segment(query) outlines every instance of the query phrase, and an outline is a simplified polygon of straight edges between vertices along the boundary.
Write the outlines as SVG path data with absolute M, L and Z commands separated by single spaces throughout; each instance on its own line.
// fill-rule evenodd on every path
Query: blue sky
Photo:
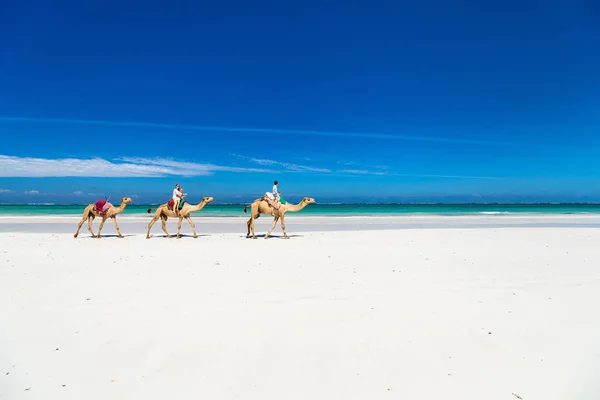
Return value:
M 102 196 L 133 196 L 137 202 L 150 202 L 169 198 L 174 183 L 181 183 L 192 199 L 210 195 L 223 202 L 248 201 L 270 189 L 275 178 L 288 198 L 311 196 L 324 202 L 361 200 L 382 201 L 456 200 L 461 201 L 600 201 L 600 130 L 600 6 L 591 2 L 372 1 L 286 2 L 178 2 L 160 5 L 136 3 L 21 1 L 0 5 L 0 202 L 86 202 Z

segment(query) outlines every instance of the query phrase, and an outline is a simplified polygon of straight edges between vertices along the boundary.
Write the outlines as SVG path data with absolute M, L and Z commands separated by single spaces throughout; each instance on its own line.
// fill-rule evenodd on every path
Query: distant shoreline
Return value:
M 370 219 L 378 219 L 387 220 L 391 219 L 404 220 L 424 220 L 443 219 L 450 220 L 455 219 L 459 220 L 463 219 L 480 220 L 521 219 L 533 220 L 538 219 L 544 220 L 549 219 L 596 219 L 600 221 L 600 213 L 577 213 L 571 214 L 549 213 L 516 213 L 494 214 L 399 214 L 388 215 L 386 214 L 362 215 L 316 215 L 314 214 L 304 215 L 300 212 L 289 215 L 287 217 L 319 220 L 324 219 L 355 220 Z M 0 214 L 0 223 L 4 220 L 48 220 L 69 218 L 78 221 L 81 217 L 80 213 L 77 214 L 47 214 L 43 215 L 21 214 Z M 245 218 L 249 218 L 249 215 L 242 212 L 238 215 L 214 215 L 200 211 L 191 215 L 193 219 L 211 219 L 220 220 Z M 152 218 L 153 213 L 130 213 L 117 215 L 119 220 L 147 220 Z M 272 218 L 273 217 L 263 215 L 260 220 Z
M 394 203 L 376 204 L 318 204 L 308 206 L 300 212 L 294 214 L 302 217 L 315 216 L 337 216 L 341 217 L 354 216 L 457 216 L 542 215 L 600 215 L 600 204 L 592 203 L 461 203 L 445 204 L 441 203 L 421 204 L 398 204 Z M 86 205 L 32 204 L 0 204 L 0 217 L 9 216 L 30 216 L 34 217 L 45 216 L 80 216 Z M 196 214 L 205 217 L 243 217 L 248 215 L 242 211 L 247 204 L 210 204 Z M 139 204 L 131 203 L 120 216 L 122 218 L 147 216 L 148 209 L 155 209 L 159 204 Z
M 348 202 L 350 203 L 338 202 L 327 203 L 325 202 L 317 202 L 321 206 L 460 206 L 551 206 L 600 206 L 600 202 L 454 202 L 450 203 L 436 202 L 412 202 L 408 203 L 400 202 L 375 203 L 369 202 Z M 0 203 L 0 207 L 3 206 L 65 206 L 69 207 L 74 206 L 86 206 L 92 203 Z M 206 207 L 225 206 L 229 207 L 240 206 L 245 206 L 251 203 L 224 203 L 214 202 Z M 137 206 L 154 206 L 164 204 L 164 202 L 156 202 L 152 203 L 141 203 Z M 112 201 L 115 205 L 118 201 Z

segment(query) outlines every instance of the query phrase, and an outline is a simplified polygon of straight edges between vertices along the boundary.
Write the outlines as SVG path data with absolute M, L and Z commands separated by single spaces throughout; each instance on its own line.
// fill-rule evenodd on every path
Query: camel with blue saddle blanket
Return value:
M 184 218 L 190 223 L 193 231 L 193 237 L 196 238 L 197 236 L 194 222 L 191 219 L 190 213 L 201 210 L 207 204 L 215 200 L 213 197 L 204 197 L 200 203 L 193 205 L 188 203 L 184 200 L 181 201 L 178 208 L 179 212 L 177 215 L 173 210 L 174 201 L 171 199 L 166 203 L 161 205 L 155 209 L 150 208 L 146 211 L 149 213 L 156 209 L 155 214 L 148 226 L 147 237 L 148 240 L 150 237 L 150 231 L 155 222 L 161 219 L 162 225 L 162 229 L 169 238 L 173 237 L 166 231 L 166 223 L 169 217 L 179 219 L 177 235 L 177 238 L 181 238 L 180 233 L 182 222 Z
M 82 226 L 87 219 L 88 223 L 88 228 L 93 238 L 100 238 L 100 234 L 106 219 L 111 218 L 113 221 L 119 237 L 124 238 L 120 231 L 115 217 L 124 210 L 128 203 L 129 203 L 133 200 L 128 197 L 122 197 L 120 207 L 115 207 L 106 200 L 98 200 L 95 204 L 90 204 L 85 208 L 82 219 L 79 224 L 76 232 L 74 235 L 75 239 L 77 237 Z M 97 235 L 94 234 L 92 230 L 92 222 L 96 217 L 102 218 Z

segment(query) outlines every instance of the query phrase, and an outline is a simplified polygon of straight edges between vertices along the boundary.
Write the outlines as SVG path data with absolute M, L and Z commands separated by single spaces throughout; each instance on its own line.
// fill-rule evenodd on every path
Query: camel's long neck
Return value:
M 192 211 L 193 212 L 201 210 L 207 203 L 208 202 L 203 201 L 197 204 L 198 205 L 193 206 Z
M 117 207 L 117 212 L 119 212 L 119 213 L 123 211 L 126 207 L 127 203 L 122 202 L 118 208 Z
M 306 207 L 307 203 L 303 201 L 299 203 L 294 205 L 295 204 L 288 204 L 287 211 L 290 212 L 296 212 L 301 210 Z

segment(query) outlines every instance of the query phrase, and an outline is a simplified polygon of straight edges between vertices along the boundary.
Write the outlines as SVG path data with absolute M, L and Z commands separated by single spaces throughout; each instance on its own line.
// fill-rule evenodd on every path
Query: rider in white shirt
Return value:
M 274 198 L 274 202 L 273 207 L 275 207 L 277 210 L 279 207 L 279 200 L 280 196 L 278 190 L 278 181 L 274 181 L 274 184 L 272 188 L 272 193 Z
M 179 184 L 176 184 L 175 189 L 174 187 L 172 198 L 174 202 L 173 210 L 175 214 L 178 214 L 179 210 L 178 209 L 179 204 L 184 195 L 182 194 L 183 189 L 181 188 Z
M 274 181 L 274 186 L 273 184 L 272 192 L 276 200 L 278 200 L 279 196 L 278 191 L 278 181 Z

